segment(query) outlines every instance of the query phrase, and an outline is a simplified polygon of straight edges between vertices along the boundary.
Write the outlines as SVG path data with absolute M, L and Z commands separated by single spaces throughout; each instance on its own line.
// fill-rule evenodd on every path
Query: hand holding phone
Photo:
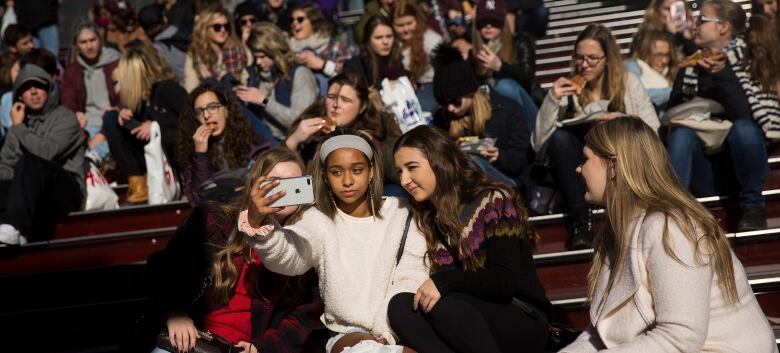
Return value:
M 313 181 L 310 175 L 298 177 L 277 179 L 261 182 L 261 188 L 271 182 L 276 182 L 279 184 L 267 193 L 269 195 L 274 195 L 284 190 L 284 195 L 277 200 L 268 205 L 270 207 L 282 207 L 300 205 L 306 205 L 314 203 Z
M 688 29 L 688 24 L 686 10 L 686 6 L 684 1 L 674 1 L 670 6 L 670 29 L 673 29 L 672 33 L 677 33 L 682 32 Z

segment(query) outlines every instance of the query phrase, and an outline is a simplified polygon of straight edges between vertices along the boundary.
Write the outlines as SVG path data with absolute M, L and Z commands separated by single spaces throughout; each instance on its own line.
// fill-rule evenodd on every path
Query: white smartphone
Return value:
M 283 190 L 287 193 L 281 198 L 269 206 L 272 207 L 282 207 L 296 205 L 306 205 L 314 203 L 313 181 L 310 175 L 298 177 L 274 179 L 279 182 L 279 185 L 270 191 L 267 195 L 272 195 Z M 268 180 L 262 184 L 265 185 L 265 184 L 275 180 Z
M 677 27 L 683 30 L 687 29 L 687 24 L 685 2 L 683 1 L 674 1 L 670 6 L 670 12 L 671 20 L 675 23 Z

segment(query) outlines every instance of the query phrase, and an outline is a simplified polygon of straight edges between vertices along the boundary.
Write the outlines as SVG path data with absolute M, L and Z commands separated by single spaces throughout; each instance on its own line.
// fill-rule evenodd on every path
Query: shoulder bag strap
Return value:
M 413 214 L 409 213 L 406 220 L 405 225 L 405 226 L 398 251 L 396 257 L 396 265 L 397 267 L 402 257 L 410 225 L 412 219 L 412 215 Z

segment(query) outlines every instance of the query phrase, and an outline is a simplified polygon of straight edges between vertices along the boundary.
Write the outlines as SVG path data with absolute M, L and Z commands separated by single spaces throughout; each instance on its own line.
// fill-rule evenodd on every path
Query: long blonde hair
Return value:
M 609 163 L 605 194 L 606 222 L 601 228 L 597 243 L 592 267 L 588 275 L 589 288 L 588 292 L 589 298 L 593 298 L 596 284 L 603 264 L 608 260 L 612 269 L 607 284 L 606 293 L 612 288 L 620 271 L 625 270 L 624 264 L 630 245 L 631 227 L 639 210 L 663 213 L 666 219 L 662 239 L 666 253 L 684 266 L 693 266 L 683 262 L 675 253 L 669 233 L 669 222 L 675 223 L 695 249 L 695 257 L 698 265 L 711 264 L 719 279 L 719 284 L 727 302 L 734 304 L 739 302 L 734 275 L 731 249 L 723 231 L 710 212 L 697 201 L 679 181 L 670 163 L 664 146 L 653 130 L 637 117 L 625 117 L 595 125 L 585 137 L 585 144 L 595 154 Z
M 489 98 L 482 90 L 478 90 L 472 96 L 473 102 L 472 106 L 468 113 L 462 117 L 456 120 L 452 120 L 450 123 L 449 132 L 450 137 L 455 138 L 463 137 L 468 129 L 470 134 L 479 135 L 484 131 L 486 123 L 492 118 L 492 108 L 490 104 Z
M 127 108 L 135 112 L 139 111 L 144 101 L 150 98 L 152 86 L 157 83 L 166 80 L 177 80 L 176 75 L 170 67 L 151 44 L 145 41 L 139 40 L 135 40 L 128 43 L 125 48 L 125 53 L 121 56 L 116 69 L 117 80 L 120 86 L 120 98 L 123 107 Z
M 601 47 L 605 54 L 605 67 L 601 79 L 601 98 L 609 101 L 609 111 L 614 112 L 626 112 L 625 108 L 624 95 L 626 90 L 625 85 L 625 70 L 623 64 L 623 59 L 615 39 L 608 28 L 601 24 L 591 23 L 577 36 L 572 57 L 577 55 L 576 49 L 579 43 L 588 39 L 596 41 Z M 594 89 L 594 85 L 588 82 L 585 88 L 579 96 L 578 99 L 582 107 L 584 107 L 591 102 L 590 94 Z M 572 61 L 572 72 L 580 74 L 580 67 L 573 58 Z
M 218 61 L 218 57 L 211 45 L 211 40 L 209 37 L 209 28 L 214 22 L 218 16 L 224 16 L 227 21 L 228 31 L 228 39 L 224 45 L 242 45 L 236 38 L 233 30 L 231 18 L 223 8 L 216 9 L 206 9 L 199 13 L 195 22 L 192 36 L 192 40 L 187 53 L 193 60 L 193 62 L 197 62 L 210 70 Z
M 254 26 L 247 41 L 247 45 L 253 53 L 262 52 L 271 58 L 278 73 L 286 79 L 290 78 L 292 68 L 295 62 L 295 58 L 294 54 L 290 48 L 283 32 L 275 24 L 264 22 L 260 22 Z
M 214 290 L 217 302 L 228 303 L 239 277 L 239 270 L 233 261 L 233 256 L 242 256 L 246 264 L 255 262 L 251 255 L 251 247 L 246 236 L 234 227 L 224 248 L 216 253 L 212 267 Z M 294 162 L 304 171 L 304 166 L 299 156 L 295 152 L 283 147 L 278 147 L 266 151 L 257 157 L 251 170 L 246 178 L 243 195 L 235 202 L 222 207 L 225 213 L 236 219 L 241 211 L 248 209 L 250 202 L 250 193 L 259 177 L 266 175 L 279 163 L 288 162 Z M 253 289 L 255 297 L 262 298 L 262 294 L 259 285 L 261 281 L 250 279 L 249 283 L 255 284 Z M 291 223 L 300 218 L 301 211 L 300 209 L 288 217 L 285 223 Z

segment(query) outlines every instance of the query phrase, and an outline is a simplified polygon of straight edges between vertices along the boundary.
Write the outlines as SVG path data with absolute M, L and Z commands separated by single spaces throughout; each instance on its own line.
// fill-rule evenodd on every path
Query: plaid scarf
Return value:
M 232 39 L 228 39 L 221 51 L 222 55 L 222 60 L 221 65 L 214 65 L 213 67 L 207 68 L 212 78 L 217 79 L 223 76 L 223 74 L 230 74 L 237 79 L 240 79 L 242 71 L 247 67 L 247 60 L 246 53 L 242 46 L 236 43 Z M 197 76 L 200 82 L 204 79 L 200 66 L 203 63 L 199 60 L 195 60 L 193 64 Z
M 731 42 L 724 50 L 727 60 L 744 91 L 751 109 L 753 119 L 763 129 L 766 139 L 780 139 L 780 100 L 773 90 L 766 91 L 757 80 L 750 75 L 750 62 L 744 59 L 744 51 L 747 45 L 741 36 Z M 684 72 L 682 91 L 684 101 L 688 101 L 694 98 L 698 92 L 698 76 L 694 67 L 687 67 Z

